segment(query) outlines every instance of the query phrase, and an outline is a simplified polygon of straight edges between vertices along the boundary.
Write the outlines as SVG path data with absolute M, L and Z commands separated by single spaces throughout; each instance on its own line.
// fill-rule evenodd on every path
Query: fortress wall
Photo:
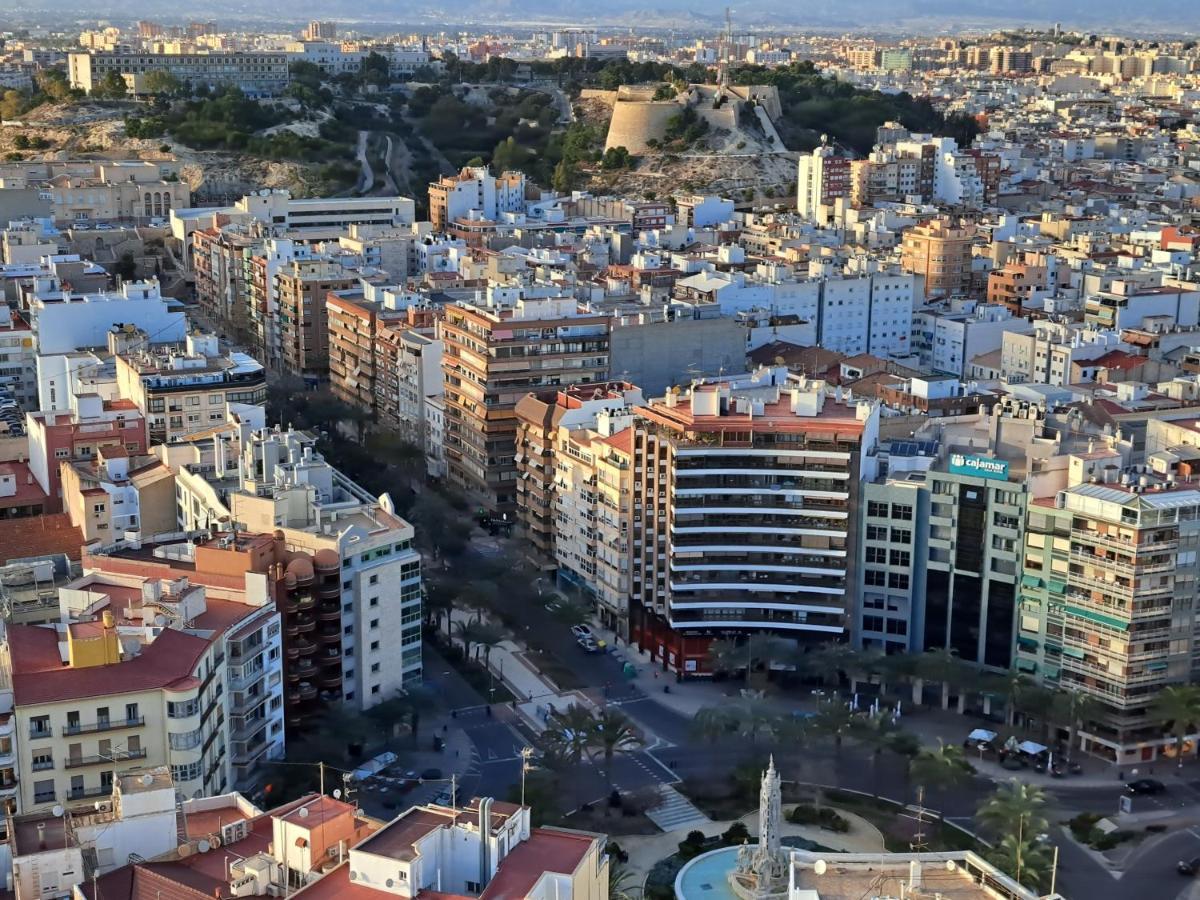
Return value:
M 635 154 L 647 151 L 646 141 L 652 138 L 662 140 L 666 133 L 667 121 L 681 110 L 681 105 L 673 101 L 649 102 L 635 102 L 624 101 L 615 103 L 604 149 L 623 146 Z

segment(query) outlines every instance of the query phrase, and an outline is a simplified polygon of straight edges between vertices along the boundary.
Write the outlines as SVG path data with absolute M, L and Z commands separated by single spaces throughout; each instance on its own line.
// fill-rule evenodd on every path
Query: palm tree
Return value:
M 483 650 L 485 668 L 490 668 L 490 653 L 492 649 L 505 639 L 505 631 L 497 625 L 485 622 L 474 624 L 472 631 L 472 640 L 475 645 Z
M 848 734 L 859 717 L 850 710 L 847 703 L 832 697 L 821 702 L 816 712 L 808 721 L 809 726 L 817 733 L 833 738 L 835 748 L 840 750 L 844 736 Z
M 474 643 L 476 633 L 479 626 L 476 622 L 466 620 L 453 622 L 452 631 L 459 639 L 462 643 L 464 660 L 470 658 L 471 645 Z
M 709 646 L 708 653 L 710 664 L 714 671 L 732 674 L 744 667 L 746 668 L 746 680 L 748 685 L 753 662 L 753 639 L 748 635 L 746 644 L 742 644 L 732 639 L 722 639 L 714 641 Z
M 757 744 L 760 737 L 770 740 L 777 736 L 780 717 L 777 712 L 761 701 L 747 698 L 736 702 L 731 706 L 738 732 L 741 736 L 749 739 L 752 744 Z
M 1005 836 L 994 849 L 985 854 L 989 860 L 1001 870 L 1009 874 L 1020 884 L 1032 886 L 1040 890 L 1048 881 L 1053 863 L 1051 850 L 1047 845 L 1038 841 L 1035 835 L 1013 833 Z
M 879 716 L 859 716 L 851 723 L 850 730 L 851 736 L 871 749 L 873 795 L 878 796 L 878 762 L 884 751 L 896 745 L 895 741 L 901 730 L 891 717 L 887 715 Z
M 732 706 L 725 705 L 717 707 L 704 707 L 697 711 L 692 722 L 692 730 L 697 736 L 713 742 L 731 733 L 737 727 L 737 719 Z
M 969 780 L 972 770 L 966 761 L 961 747 L 953 744 L 946 744 L 939 739 L 939 746 L 937 750 L 922 750 L 910 763 L 909 771 L 912 778 L 920 787 L 930 791 L 945 790 L 962 784 Z
M 1076 689 L 1058 691 L 1051 703 L 1051 715 L 1056 721 L 1067 725 L 1069 732 L 1067 752 L 1068 763 L 1073 761 L 1080 727 L 1086 722 L 1100 716 L 1103 707 L 1096 698 Z
M 642 894 L 636 883 L 634 874 L 627 865 L 610 857 L 608 900 L 635 900 Z
M 628 717 L 617 708 L 605 708 L 594 719 L 591 736 L 592 745 L 600 751 L 604 762 L 604 770 L 607 786 L 612 787 L 611 772 L 614 757 L 617 752 L 628 753 L 641 747 L 645 743 Z
M 1005 701 L 1005 724 L 1010 728 L 1014 727 L 1017 710 L 1023 699 L 1034 684 L 1028 676 L 1018 671 L 1012 670 L 1004 677 L 1002 690 Z
M 1158 693 L 1151 705 L 1153 714 L 1164 719 L 1164 724 L 1169 723 L 1176 742 L 1176 755 L 1178 768 L 1182 768 L 1184 741 L 1190 729 L 1200 721 L 1200 686 L 1189 684 L 1168 686 Z
M 556 750 L 569 762 L 579 764 L 592 743 L 595 718 L 590 710 L 578 704 L 572 704 L 564 710 L 556 710 L 550 715 L 545 737 L 552 748 Z
M 454 607 L 454 599 L 450 593 L 433 583 L 427 581 L 424 596 L 422 600 L 424 613 L 428 622 L 433 626 L 435 631 L 440 631 L 443 617 L 448 616 Z
M 976 812 L 975 818 L 995 835 L 1022 834 L 1030 839 L 1047 831 L 1048 823 L 1044 813 L 1047 803 L 1043 789 L 1011 778 L 1008 783 L 1000 787 L 981 803 Z
M 960 682 L 964 675 L 965 666 L 959 658 L 955 650 L 947 648 L 939 650 L 929 650 L 920 658 L 919 671 L 923 677 L 940 682 L 942 687 L 942 710 L 948 710 L 951 685 Z
M 819 678 L 825 685 L 836 684 L 842 672 L 852 664 L 856 651 L 847 644 L 830 642 L 819 646 L 801 655 L 799 659 L 799 666 L 802 671 L 811 677 Z

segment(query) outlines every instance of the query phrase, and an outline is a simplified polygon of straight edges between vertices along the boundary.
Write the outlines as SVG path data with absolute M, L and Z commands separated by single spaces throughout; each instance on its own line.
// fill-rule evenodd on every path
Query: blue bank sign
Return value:
M 949 473 L 972 476 L 998 480 L 1008 480 L 1009 462 L 986 457 L 953 453 L 949 456 Z

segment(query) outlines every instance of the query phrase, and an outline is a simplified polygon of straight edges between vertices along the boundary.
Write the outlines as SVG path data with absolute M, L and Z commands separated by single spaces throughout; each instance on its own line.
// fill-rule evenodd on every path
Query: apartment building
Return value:
M 319 710 L 311 701 L 332 702 L 339 700 L 366 709 L 421 680 L 421 569 L 412 525 L 395 515 L 390 497 L 373 497 L 327 463 L 314 449 L 315 441 L 308 434 L 264 428 L 253 411 L 213 437 L 165 448 L 176 477 L 180 530 L 197 532 L 231 522 L 248 534 L 274 534 L 285 550 L 310 561 L 295 564 L 305 572 L 294 572 L 297 588 L 311 597 L 298 602 L 300 647 L 295 661 L 302 667 L 297 702 L 311 704 L 288 716 L 298 725 Z M 293 558 L 279 548 L 271 559 L 283 566 L 285 583 Z
M 711 673 L 707 649 L 716 635 L 766 633 L 807 642 L 835 639 L 851 630 L 857 552 L 852 519 L 867 456 L 877 442 L 878 408 L 871 403 L 847 399 L 822 383 L 794 377 L 781 367 L 697 383 L 638 409 L 633 430 L 633 482 L 631 638 L 668 669 L 687 676 Z
M 178 165 L 174 160 L 164 162 L 130 159 L 97 161 L 85 160 L 25 161 L 0 165 L 0 188 L 16 190 L 34 188 L 50 203 L 50 212 L 60 225 L 75 225 L 96 221 L 123 220 L 145 223 L 152 218 L 166 218 L 172 210 L 187 207 L 191 199 L 189 184 L 179 178 Z
M 436 316 L 434 310 L 419 310 L 409 307 L 408 328 L 396 323 L 385 328 L 383 335 L 382 370 L 388 390 L 380 399 L 380 414 L 383 421 L 390 423 L 413 442 L 422 442 L 429 427 L 426 403 L 429 398 L 440 397 L 445 393 L 442 369 L 442 342 L 436 338 Z M 398 385 L 394 415 L 388 407 L 391 401 L 390 387 L 393 383 Z
M 59 462 L 63 507 L 72 525 L 80 529 L 85 546 L 95 550 L 120 542 L 137 542 L 176 531 L 174 476 L 155 456 L 129 453 L 123 446 L 101 447 L 96 458 Z
M 11 392 L 12 396 L 23 409 L 29 409 L 37 405 L 36 353 L 34 336 L 29 324 L 6 304 L 0 303 L 0 388 Z
M 246 281 L 250 271 L 245 259 L 260 252 L 264 241 L 263 237 L 248 226 L 230 224 L 225 226 L 198 229 L 191 233 L 190 257 L 195 278 L 195 298 L 204 313 L 215 321 L 227 323 L 240 338 L 247 339 L 251 336 L 253 318 L 249 302 L 249 288 Z
M 616 498 L 599 490 L 597 473 L 610 454 L 604 442 L 630 426 L 633 407 L 643 403 L 642 391 L 629 383 L 613 382 L 532 393 L 517 402 L 516 460 L 518 477 L 516 483 L 517 520 L 536 558 L 551 566 L 557 564 L 560 579 L 597 594 L 597 554 L 606 547 L 600 544 L 600 520 L 620 530 L 621 509 L 628 511 L 628 498 L 602 511 L 605 501 Z
M 266 401 L 266 373 L 261 364 L 247 354 L 236 351 L 222 352 L 216 335 L 191 330 L 182 344 L 152 343 L 149 335 L 139 329 L 121 328 L 109 332 L 109 349 L 115 358 L 117 387 L 121 397 L 131 401 L 146 418 L 150 441 L 155 444 L 178 440 L 186 435 L 207 430 L 226 420 L 226 403 L 261 405 Z
M 912 315 L 912 331 L 911 350 L 922 370 L 965 378 L 973 360 L 983 354 L 1002 349 L 1004 340 L 1010 335 L 1033 333 L 1036 326 L 1031 320 L 1015 317 L 1007 307 L 996 305 L 983 305 L 971 300 L 961 300 L 918 308 Z
M 17 743 L 16 810 L 30 812 L 112 793 L 115 770 L 169 766 L 177 789 L 185 796 L 209 795 L 230 789 L 241 756 L 226 721 L 228 702 L 224 695 L 234 684 L 230 674 L 231 654 L 252 634 L 260 641 L 272 633 L 277 647 L 280 622 L 272 606 L 207 597 L 205 586 L 182 577 L 168 582 L 101 571 L 89 574 L 60 591 L 61 622 L 48 625 L 9 625 L 1 661 L 10 690 Z M 256 674 L 256 685 L 269 683 L 269 672 Z M 282 756 L 283 738 L 280 728 L 275 752 Z M 273 662 L 278 683 L 278 653 Z
M 950 296 L 966 292 L 971 286 L 971 249 L 976 233 L 974 225 L 957 225 L 943 216 L 904 230 L 901 239 L 901 269 L 923 277 L 925 284 L 925 296 Z
M 486 167 L 467 168 L 452 176 L 447 176 L 429 184 L 429 215 L 435 231 L 447 231 L 456 220 L 470 218 L 474 212 L 476 218 L 493 221 L 506 213 L 524 213 L 526 209 L 526 180 L 524 174 L 517 172 L 505 172 L 498 176 L 492 176 Z
M 1069 324 L 1042 320 L 1033 322 L 1033 331 L 1029 333 L 1007 329 L 1001 336 L 1001 374 L 1011 384 L 1027 383 L 1063 386 L 1096 380 L 1097 361 L 1113 350 L 1127 348 L 1118 332 L 1098 329 L 1085 329 Z
M 154 53 L 143 51 L 93 51 L 68 53 L 68 76 L 71 86 L 91 93 L 110 72 L 123 77 L 132 93 L 142 93 L 145 76 L 153 72 L 165 72 L 193 88 L 204 85 L 211 89 L 232 85 L 251 97 L 277 96 L 289 83 L 288 55 L 280 51 L 257 52 L 249 51 L 200 51 L 188 53 Z
M 987 300 L 989 304 L 998 304 L 1006 306 L 1016 315 L 1024 315 L 1035 302 L 1050 293 L 1050 275 L 1047 266 L 1030 263 L 1011 261 L 989 273 L 987 284 Z
M 79 294 L 72 291 L 69 284 L 54 276 L 37 280 L 28 301 L 27 313 L 36 338 L 36 346 L 40 356 L 73 352 L 81 349 L 106 347 L 109 333 L 117 323 L 136 326 L 163 343 L 184 341 L 187 327 L 186 316 L 163 296 L 158 281 L 125 282 L 115 290 L 89 294 Z M 54 399 L 42 397 L 42 406 L 53 405 Z
M 65 461 L 97 459 L 105 447 L 120 447 L 134 456 L 149 450 L 149 438 L 146 419 L 131 401 L 123 400 L 106 401 L 94 394 L 72 394 L 68 411 L 26 413 L 26 432 L 28 440 L 30 473 L 47 496 L 47 512 L 57 512 L 62 510 L 60 463 Z
M 797 211 L 804 219 L 815 220 L 830 214 L 835 200 L 850 197 L 852 188 L 851 173 L 852 160 L 837 153 L 836 148 L 823 144 L 807 155 L 801 156 L 798 165 Z
M 386 403 L 383 394 L 391 395 L 390 405 L 393 410 L 397 406 L 398 380 L 389 384 L 383 372 L 381 336 L 389 322 L 408 318 L 405 311 L 396 305 L 394 293 L 386 296 L 392 300 L 375 301 L 366 299 L 361 288 L 329 292 L 326 299 L 329 336 L 329 376 L 332 393 L 346 403 L 365 411 L 374 419 L 379 419 L 380 405 Z
M 443 342 L 442 366 L 445 379 L 445 452 L 449 480 L 478 494 L 487 506 L 498 511 L 512 511 L 516 503 L 516 403 L 529 392 L 540 387 L 603 381 L 608 376 L 610 320 L 607 316 L 582 312 L 573 297 L 517 297 L 510 305 L 502 302 L 501 291 L 492 289 L 485 305 L 462 303 L 446 306 L 445 315 L 437 324 L 437 338 Z
M 315 385 L 327 379 L 329 372 L 329 334 L 327 297 L 330 292 L 350 290 L 358 286 L 358 276 L 337 265 L 322 259 L 296 259 L 280 267 L 274 279 L 278 306 L 278 324 L 281 352 L 279 361 L 283 371 Z

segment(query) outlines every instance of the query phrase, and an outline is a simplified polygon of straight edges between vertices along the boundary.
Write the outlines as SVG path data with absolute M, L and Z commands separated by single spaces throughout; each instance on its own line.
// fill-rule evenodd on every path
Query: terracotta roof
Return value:
M 1135 355 L 1121 350 L 1112 350 L 1099 357 L 1089 361 L 1089 366 L 1121 370 L 1130 370 L 1138 368 L 1150 361 L 1147 357 Z
M 546 872 L 570 874 L 574 872 L 593 845 L 595 838 L 589 835 L 542 828 L 531 830 L 529 838 L 515 847 L 503 860 L 496 875 L 488 884 L 480 896 L 480 900 L 522 900 Z
M 628 453 L 632 451 L 633 432 L 633 428 L 626 428 L 608 437 L 601 440 L 600 443 L 604 443 L 609 445 L 621 452 Z
M 172 686 L 181 688 L 194 679 L 192 673 L 210 642 L 172 629 L 165 629 L 134 658 L 118 663 L 85 668 L 71 668 L 64 665 L 59 652 L 59 635 L 56 629 L 40 626 L 10 625 L 7 632 L 12 662 L 12 680 L 16 705 L 28 705 L 159 689 Z
M 80 529 L 72 525 L 68 513 L 59 513 L 28 518 L 21 521 L 19 525 L 10 524 L 0 529 L 0 565 L 6 564 L 11 560 L 55 554 L 64 554 L 74 560 L 80 560 L 83 541 L 83 535 Z
M 0 475 L 10 475 L 14 477 L 16 484 L 16 493 L 10 497 L 0 497 L 0 507 L 15 506 L 43 502 L 48 498 L 45 493 L 33 478 L 27 462 L 6 461 L 0 463 Z

